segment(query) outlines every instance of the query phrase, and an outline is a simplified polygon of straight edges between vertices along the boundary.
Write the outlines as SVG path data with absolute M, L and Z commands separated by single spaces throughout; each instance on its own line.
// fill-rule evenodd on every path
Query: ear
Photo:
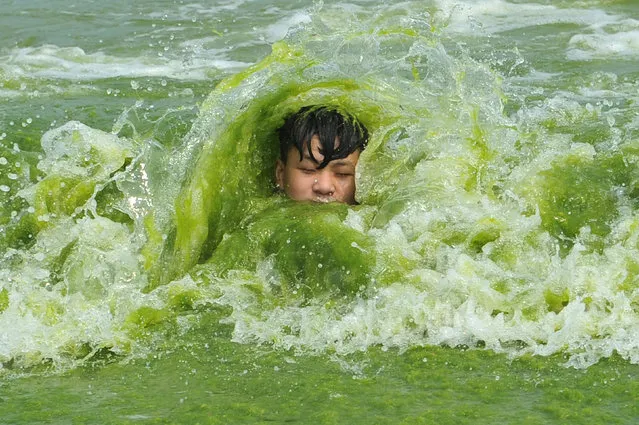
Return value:
M 275 174 L 275 182 L 278 187 L 283 190 L 284 188 L 284 181 L 285 165 L 281 159 L 278 159 L 276 163 Z

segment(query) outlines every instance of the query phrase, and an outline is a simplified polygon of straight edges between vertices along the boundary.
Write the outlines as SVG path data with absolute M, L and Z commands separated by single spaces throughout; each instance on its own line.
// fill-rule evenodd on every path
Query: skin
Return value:
M 357 150 L 344 158 L 330 161 L 326 167 L 319 170 L 318 166 L 324 158 L 320 150 L 319 136 L 314 135 L 311 140 L 311 149 L 316 161 L 311 158 L 305 147 L 304 154 L 301 160 L 298 150 L 294 147 L 289 150 L 286 162 L 278 159 L 276 166 L 276 184 L 292 199 L 299 201 L 328 202 L 341 202 L 349 204 L 355 204 L 355 168 L 361 152 Z M 340 142 L 336 138 L 336 144 Z

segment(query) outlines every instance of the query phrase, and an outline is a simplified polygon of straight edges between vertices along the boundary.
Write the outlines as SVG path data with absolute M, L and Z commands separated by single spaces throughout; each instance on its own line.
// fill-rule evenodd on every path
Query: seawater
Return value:
M 304 421 L 306 408 L 316 423 L 431 421 L 553 421 L 603 418 L 631 424 L 638 414 L 632 390 L 639 356 L 638 167 L 639 9 L 630 1 L 526 2 L 445 0 L 426 2 L 226 2 L 48 3 L 12 4 L 2 18 L 0 81 L 0 195 L 0 355 L 7 423 L 43 422 L 22 394 L 41 400 L 57 387 L 52 419 L 121 423 L 150 420 L 173 422 L 244 423 L 248 420 Z M 276 193 L 272 178 L 277 149 L 275 131 L 287 115 L 306 105 L 319 103 L 345 108 L 359 117 L 372 134 L 357 169 L 358 205 L 309 205 L 290 202 Z M 78 393 L 95 397 L 87 415 L 73 406 Z M 305 408 L 288 393 L 310 400 Z M 150 396 L 146 387 L 164 388 Z

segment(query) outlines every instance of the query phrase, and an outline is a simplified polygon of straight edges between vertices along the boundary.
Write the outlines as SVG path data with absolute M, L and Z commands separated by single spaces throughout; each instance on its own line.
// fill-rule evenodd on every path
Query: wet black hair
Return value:
M 324 106 L 307 106 L 302 108 L 296 113 L 288 117 L 278 131 L 280 144 L 280 158 L 285 164 L 290 149 L 294 147 L 299 151 L 301 161 L 304 155 L 305 148 L 312 160 L 319 164 L 318 169 L 324 168 L 330 161 L 344 158 L 357 150 L 364 150 L 368 141 L 368 130 L 356 118 L 349 114 Z M 313 155 L 310 142 L 314 135 L 318 135 L 320 143 L 320 152 L 325 156 L 321 164 Z M 335 139 L 339 138 L 339 145 L 335 147 Z

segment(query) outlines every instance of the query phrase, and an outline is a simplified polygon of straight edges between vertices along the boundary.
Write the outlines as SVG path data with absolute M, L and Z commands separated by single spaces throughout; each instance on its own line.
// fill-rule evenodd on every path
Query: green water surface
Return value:
M 185 336 L 178 346 L 121 364 L 91 365 L 63 373 L 8 379 L 0 383 L 0 411 L 3 423 L 10 424 L 148 424 L 247 424 L 286 423 L 313 424 L 496 424 L 588 424 L 597 423 L 630 424 L 639 420 L 639 369 L 614 356 L 584 370 L 565 368 L 561 354 L 548 358 L 526 357 L 513 360 L 487 351 L 440 347 L 413 347 L 404 352 L 374 348 L 342 359 L 330 355 L 308 356 L 233 343 L 228 329 L 215 324 L 219 315 L 203 315 L 198 332 Z

